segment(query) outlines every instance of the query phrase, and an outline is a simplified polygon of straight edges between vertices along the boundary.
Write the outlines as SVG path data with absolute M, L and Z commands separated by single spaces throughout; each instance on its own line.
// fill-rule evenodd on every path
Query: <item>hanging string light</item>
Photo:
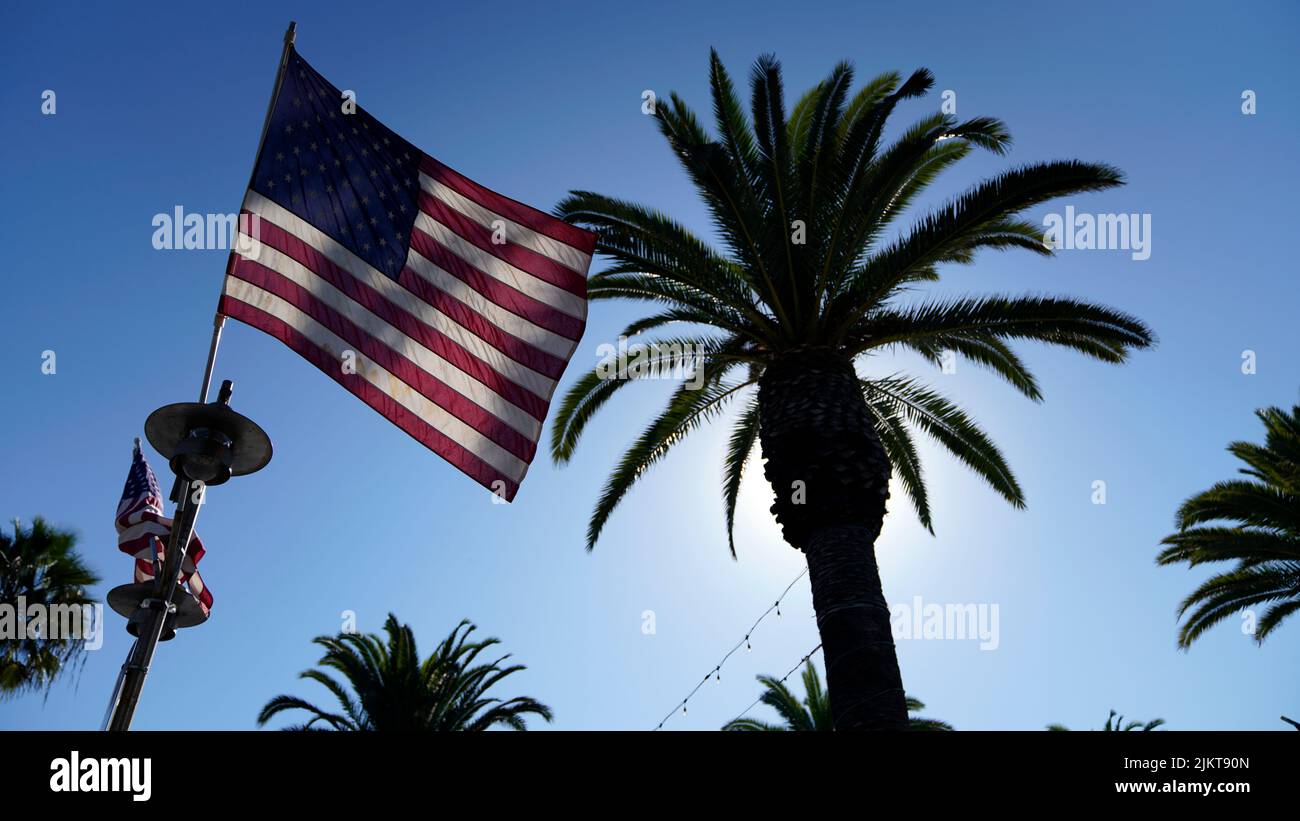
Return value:
M 782 684 L 797 670 L 803 666 L 823 645 L 819 644 L 802 657 L 800 661 L 789 670 L 779 679 Z M 761 695 L 732 721 L 741 719 L 762 700 Z
M 654 729 L 659 730 L 676 712 L 679 707 L 683 715 L 687 714 L 686 705 L 699 689 L 713 677 L 716 682 L 720 682 L 720 671 L 730 657 L 744 644 L 747 651 L 752 651 L 751 635 L 761 622 L 774 611 L 780 616 L 779 606 L 793 587 L 807 572 L 806 566 L 787 586 L 777 600 L 760 615 L 737 643 L 729 650 L 708 674 L 662 719 Z

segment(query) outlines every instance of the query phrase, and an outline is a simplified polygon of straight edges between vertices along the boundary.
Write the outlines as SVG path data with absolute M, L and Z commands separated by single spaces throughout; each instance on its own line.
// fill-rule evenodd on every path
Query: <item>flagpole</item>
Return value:
M 246 190 L 251 190 L 255 179 L 258 157 L 260 157 L 269 128 L 271 116 L 280 93 L 283 77 L 290 51 L 296 40 L 296 21 L 291 21 L 284 36 L 284 44 L 273 87 L 264 120 Z M 222 331 L 226 317 L 218 311 L 214 314 L 213 333 L 198 402 L 206 402 L 211 383 L 214 366 Z
M 198 401 L 202 403 L 206 403 L 211 381 L 217 352 L 225 319 L 225 316 L 218 311 L 214 316 L 213 332 Z
M 173 602 L 181 569 L 203 498 L 203 493 L 192 494 L 194 484 L 179 471 L 170 496 L 176 506 L 162 570 L 156 577 L 154 598 L 143 601 L 140 605 L 149 611 L 120 671 L 105 716 L 103 729 L 109 731 L 129 731 L 158 642 L 162 638 L 168 615 L 177 611 Z M 257 160 L 262 151 L 291 50 L 296 40 L 296 22 L 291 21 L 284 36 L 284 44 L 247 188 L 251 189 L 255 179 Z M 214 314 L 213 331 L 198 402 L 206 404 L 225 317 L 219 310 Z M 227 382 L 218 401 L 223 404 L 230 398 Z

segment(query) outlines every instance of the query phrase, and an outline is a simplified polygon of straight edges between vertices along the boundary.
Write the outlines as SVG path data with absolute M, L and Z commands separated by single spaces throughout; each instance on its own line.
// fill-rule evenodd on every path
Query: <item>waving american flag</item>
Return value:
M 219 312 L 273 335 L 421 443 L 506 500 L 513 499 L 535 453 L 553 391 L 582 334 L 587 312 L 586 277 L 595 243 L 595 235 L 484 188 L 417 149 L 346 98 L 290 47 L 240 221 L 239 240 L 230 258 Z
M 156 478 L 142 452 L 137 438 L 132 463 L 115 520 L 119 541 L 119 549 L 135 559 L 135 583 L 153 580 L 156 576 L 155 564 L 161 568 L 165 555 L 166 543 L 171 531 L 172 519 L 163 516 L 163 500 Z M 198 572 L 197 564 L 206 552 L 198 535 L 193 533 L 181 570 L 180 581 L 184 582 L 201 606 L 205 614 L 209 612 L 213 601 L 212 596 Z

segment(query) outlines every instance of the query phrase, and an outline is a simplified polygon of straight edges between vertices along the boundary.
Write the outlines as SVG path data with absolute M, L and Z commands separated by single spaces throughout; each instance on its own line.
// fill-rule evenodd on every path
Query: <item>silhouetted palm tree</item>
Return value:
M 625 337 L 675 325 L 689 328 L 613 379 L 607 362 L 576 381 L 562 402 L 552 427 L 551 452 L 556 462 L 568 462 L 587 423 L 621 386 L 703 355 L 696 384 L 682 385 L 619 462 L 596 504 L 586 535 L 589 550 L 632 484 L 691 431 L 715 419 L 730 401 L 743 398 L 725 457 L 722 486 L 729 539 L 743 468 L 759 443 L 785 539 L 807 557 L 837 729 L 906 727 L 906 705 L 873 547 L 885 515 L 891 466 L 925 526 L 931 529 L 931 513 L 912 430 L 932 436 L 1016 507 L 1025 505 L 1022 490 L 994 443 L 964 411 L 911 376 L 855 370 L 855 363 L 882 352 L 913 351 L 938 364 L 959 356 L 993 371 L 1033 400 L 1041 399 L 1038 383 L 1008 343 L 1027 340 L 1059 345 L 1112 364 L 1154 341 L 1148 327 L 1130 315 L 1075 299 L 1040 296 L 916 297 L 917 287 L 938 280 L 943 265 L 972 263 L 978 250 L 1020 248 L 1050 256 L 1042 230 L 1020 215 L 1056 197 L 1121 185 L 1121 172 L 1104 165 L 1062 160 L 1016 168 L 975 186 L 891 238 L 892 225 L 940 173 L 978 147 L 1002 155 L 1011 142 L 1003 122 L 983 116 L 961 122 L 941 112 L 925 116 L 890 145 L 882 141 L 886 120 L 899 102 L 923 95 L 934 83 L 929 71 L 880 75 L 850 97 L 854 71 L 843 62 L 785 113 L 780 64 L 770 56 L 759 58 L 752 72 L 752 116 L 747 118 L 726 70 L 714 52 L 710 77 L 717 134 L 712 136 L 676 94 L 656 106 L 657 124 L 707 206 L 724 250 L 716 251 L 686 228 L 655 209 L 589 192 L 573 191 L 556 213 L 598 233 L 597 251 L 612 259 L 612 266 L 589 278 L 589 298 L 651 301 L 663 309 L 628 326 Z
M 830 704 L 813 663 L 809 660 L 802 674 L 806 698 L 801 703 L 783 681 L 763 674 L 756 678 L 766 688 L 759 701 L 774 708 L 784 720 L 784 724 L 774 724 L 747 717 L 735 718 L 721 729 L 729 731 L 830 731 L 834 729 Z M 952 725 L 939 720 L 909 715 L 908 730 L 951 731 Z M 918 699 L 908 696 L 905 700 L 909 714 L 925 709 L 925 704 Z
M 1104 727 L 1103 725 L 1102 731 L 1152 731 L 1165 724 L 1165 719 L 1159 718 L 1146 722 L 1131 721 L 1124 723 L 1124 717 L 1112 709 Z M 1046 729 L 1050 731 L 1069 731 L 1069 728 L 1061 724 L 1049 724 Z
M 1157 564 L 1166 565 L 1185 562 L 1191 567 L 1208 562 L 1235 561 L 1237 567 L 1207 579 L 1180 604 L 1179 615 L 1187 617 L 1179 632 L 1179 647 L 1186 648 L 1214 624 L 1241 610 L 1268 605 L 1255 626 L 1254 638 L 1261 642 L 1289 616 L 1300 610 L 1300 405 L 1288 412 L 1274 406 L 1255 412 L 1266 428 L 1265 445 L 1237 441 L 1226 449 L 1248 466 L 1238 470 L 1248 478 L 1220 482 L 1183 502 L 1174 521 L 1180 530 L 1161 541 L 1169 546 L 1158 555 Z M 1233 522 L 1229 527 L 1216 522 Z
M 468 641 L 476 626 L 464 619 L 426 660 L 420 660 L 412 631 L 390 614 L 384 625 L 388 638 L 386 643 L 376 634 L 342 633 L 335 637 L 321 636 L 312 640 L 327 651 L 317 664 L 342 674 L 347 687 L 325 672 L 314 668 L 299 675 L 323 684 L 339 702 L 340 712 L 328 712 L 298 698 L 281 694 L 267 703 L 256 720 L 260 726 L 284 710 L 302 709 L 312 716 L 306 723 L 284 728 L 292 730 L 327 729 L 350 731 L 388 730 L 405 731 L 478 731 L 500 726 L 526 731 L 525 715 L 533 714 L 551 722 L 551 709 L 529 697 L 505 699 L 487 696 L 487 691 L 506 677 L 525 668 L 521 665 L 501 666 L 509 654 L 489 663 L 473 664 L 480 653 L 499 642 L 496 638 Z
M 26 531 L 15 519 L 13 537 L 0 531 L 0 602 L 16 608 L 21 597 L 24 606 L 39 605 L 46 608 L 47 624 L 42 636 L 13 636 L 0 641 L 0 699 L 50 685 L 85 649 L 84 641 L 56 635 L 48 622 L 57 612 L 61 628 L 81 637 L 88 628 L 102 629 L 86 622 L 83 606 L 95 603 L 86 590 L 101 580 L 89 569 L 75 549 L 77 535 L 50 526 L 39 516 Z

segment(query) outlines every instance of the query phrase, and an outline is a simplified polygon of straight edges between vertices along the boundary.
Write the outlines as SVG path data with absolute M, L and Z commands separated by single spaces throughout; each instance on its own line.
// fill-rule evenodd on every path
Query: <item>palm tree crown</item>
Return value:
M 352 692 L 324 671 L 313 668 L 299 675 L 324 685 L 339 702 L 340 712 L 328 712 L 294 696 L 280 695 L 268 702 L 257 717 L 260 726 L 282 711 L 300 709 L 312 716 L 305 723 L 285 728 L 293 730 L 320 729 L 355 731 L 385 730 L 408 731 L 477 731 L 499 726 L 526 731 L 525 715 L 534 714 L 550 722 L 553 715 L 548 707 L 527 696 L 505 699 L 487 696 L 487 691 L 506 677 L 525 668 L 521 665 L 501 666 L 509 654 L 488 663 L 473 663 L 480 653 L 500 642 L 495 638 L 469 641 L 475 626 L 464 619 L 426 660 L 420 659 L 412 631 L 390 614 L 384 625 L 387 641 L 373 634 L 342 633 L 335 637 L 321 636 L 312 640 L 326 650 L 318 665 L 341 673 Z
M 69 613 L 79 624 L 68 626 L 81 630 L 87 627 L 81 620 L 84 616 L 80 606 L 93 603 L 87 590 L 100 581 L 75 550 L 76 534 L 49 526 L 42 518 L 36 517 L 26 531 L 16 520 L 12 537 L 0 531 L 0 602 L 16 606 L 21 596 L 26 605 L 59 606 L 75 606 Z M 0 697 L 17 694 L 51 684 L 62 671 L 85 651 L 85 643 L 62 637 L 15 636 L 12 640 L 0 640 Z
M 806 696 L 802 702 L 792 693 L 783 681 L 767 675 L 757 676 L 758 680 L 765 689 L 759 701 L 777 710 L 784 724 L 775 724 L 752 718 L 742 717 L 733 720 L 722 728 L 728 731 L 830 731 L 834 729 L 830 703 L 815 666 L 809 660 L 802 674 Z M 905 701 L 909 713 L 908 728 L 914 730 L 951 731 L 953 727 L 946 722 L 909 714 L 925 709 L 924 702 L 909 696 Z
M 1231 443 L 1227 449 L 1247 466 L 1238 470 L 1247 478 L 1220 482 L 1184 502 L 1175 516 L 1178 531 L 1161 541 L 1167 547 L 1158 555 L 1157 564 L 1168 565 L 1184 562 L 1190 567 L 1216 561 L 1236 561 L 1236 567 L 1207 579 L 1180 604 L 1179 615 L 1187 617 L 1179 632 L 1179 647 L 1186 648 L 1212 626 L 1238 611 L 1268 604 L 1255 626 L 1254 637 L 1261 642 L 1292 614 L 1300 610 L 1300 405 L 1288 411 L 1273 406 L 1256 412 L 1267 432 L 1264 445 L 1240 441 Z
M 1032 400 L 1041 399 L 1038 383 L 1008 343 L 1027 339 L 1062 346 L 1106 362 L 1121 363 L 1130 349 L 1152 345 L 1153 335 L 1143 323 L 1121 312 L 1072 298 L 997 295 L 953 298 L 907 298 L 920 285 L 938 280 L 941 265 L 972 263 L 978 250 L 1019 248 L 1050 257 L 1041 229 L 1020 216 L 1025 210 L 1060 196 L 1119 186 L 1122 174 L 1109 166 L 1073 161 L 1048 162 L 1011 169 L 962 193 L 890 239 L 894 225 L 938 175 L 977 148 L 1003 155 L 1012 140 L 1002 122 L 985 116 L 962 121 L 938 112 L 921 118 L 890 144 L 882 139 L 887 120 L 899 102 L 924 95 L 934 83 L 929 71 L 881 74 L 851 95 L 854 71 L 843 62 L 786 112 L 780 65 L 772 56 L 759 58 L 751 74 L 751 111 L 748 118 L 717 52 L 711 54 L 710 81 L 717 134 L 710 134 L 676 93 L 655 109 L 657 124 L 706 204 L 724 248 L 716 250 L 665 214 L 641 205 L 585 191 L 572 192 L 556 209 L 559 215 L 598 233 L 597 249 L 613 262 L 588 282 L 590 299 L 628 299 L 658 303 L 662 310 L 630 324 L 624 337 L 677 325 L 695 329 L 652 344 L 652 357 L 625 379 L 609 379 L 601 365 L 577 381 L 564 398 L 552 428 L 551 451 L 556 462 L 568 462 L 588 421 L 619 388 L 692 350 L 702 355 L 700 390 L 684 384 L 620 460 L 596 505 L 588 529 L 588 549 L 594 546 L 609 516 L 636 480 L 688 433 L 714 418 L 732 401 L 745 397 L 725 457 L 722 488 L 729 539 L 742 472 L 759 436 L 759 399 L 746 395 L 775 361 L 808 349 L 852 360 L 907 349 L 938 363 L 947 351 L 991 370 Z M 1025 494 L 995 445 L 967 413 L 911 376 L 871 374 L 859 386 L 893 469 L 925 527 L 932 529 L 932 515 L 911 430 L 928 433 L 1018 508 Z
M 1125 722 L 1123 715 L 1118 714 L 1112 709 L 1105 724 L 1100 730 L 1105 731 L 1154 731 L 1166 723 L 1164 719 L 1160 718 L 1145 722 L 1133 720 Z M 1069 731 L 1069 728 L 1061 724 L 1049 724 L 1046 729 L 1050 731 Z

